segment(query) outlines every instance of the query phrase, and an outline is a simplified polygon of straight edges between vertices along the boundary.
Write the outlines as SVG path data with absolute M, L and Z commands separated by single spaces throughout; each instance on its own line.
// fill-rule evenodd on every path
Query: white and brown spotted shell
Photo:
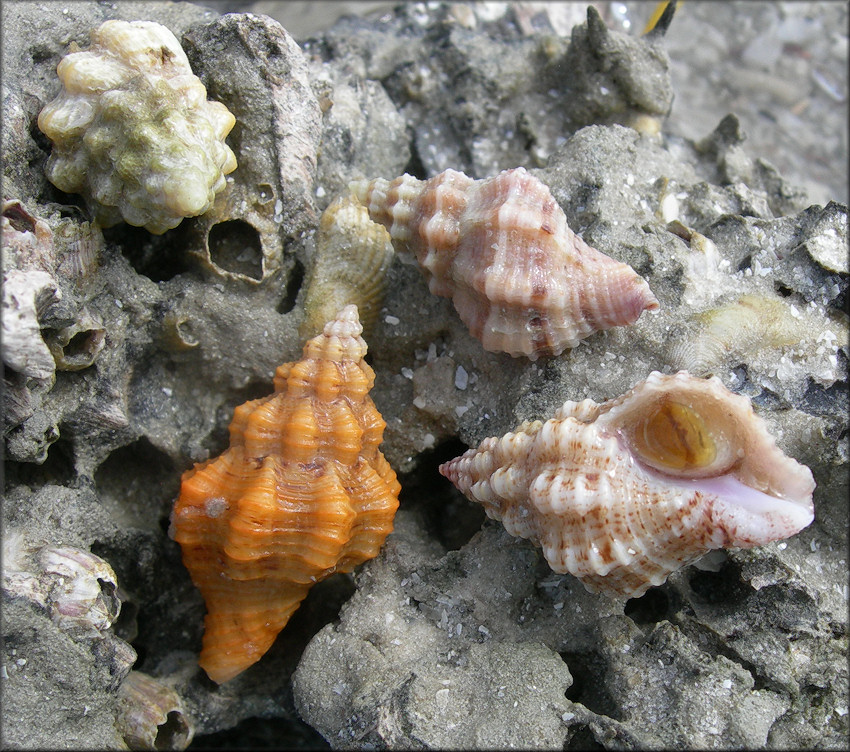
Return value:
M 654 373 L 623 396 L 600 404 L 590 400 L 565 403 L 549 421 L 526 422 L 513 433 L 485 439 L 478 447 L 441 466 L 440 471 L 471 499 L 482 503 L 488 516 L 502 521 L 509 533 L 540 545 L 552 570 L 579 577 L 587 589 L 620 597 L 635 597 L 664 582 L 671 573 L 713 549 L 754 547 L 796 534 L 813 520 L 812 495 L 815 485 L 808 468 L 783 454 L 746 398 L 729 392 L 716 377 L 704 381 L 683 371 L 671 376 Z
M 350 187 L 359 201 L 368 208 L 371 218 L 387 227 L 398 252 L 413 252 L 434 294 L 452 298 L 456 310 L 473 335 L 480 339 L 485 349 L 535 359 L 542 355 L 558 354 L 598 330 L 635 323 L 643 310 L 659 307 L 646 282 L 632 268 L 605 255 L 588 245 L 568 227 L 565 215 L 546 185 L 520 167 L 477 182 L 459 171 L 448 170 L 424 182 L 406 174 L 391 181 L 383 179 L 353 182 Z

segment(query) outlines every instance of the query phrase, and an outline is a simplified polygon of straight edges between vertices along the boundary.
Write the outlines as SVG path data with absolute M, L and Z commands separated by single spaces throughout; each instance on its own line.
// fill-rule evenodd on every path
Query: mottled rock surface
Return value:
M 847 733 L 847 208 L 839 202 L 813 205 L 769 163 L 753 156 L 735 115 L 708 124 L 693 141 L 668 135 L 663 124 L 673 93 L 663 38 L 644 39 L 608 30 L 597 16 L 561 34 L 512 10 L 500 15 L 476 6 L 408 4 L 376 19 L 347 19 L 300 45 L 268 16 L 221 15 L 196 6 L 172 3 L 17 3 L 3 5 L 4 503 L 4 739 L 10 747 L 121 747 L 118 692 L 131 667 L 177 692 L 198 744 L 360 748 L 588 748 L 843 748 Z M 320 211 L 353 179 L 412 173 L 423 179 L 451 166 L 481 178 L 523 164 L 548 185 L 576 233 L 645 277 L 662 306 L 630 327 L 597 333 L 570 352 L 534 363 L 484 351 L 460 322 L 449 300 L 432 297 L 418 268 L 394 261 L 384 304 L 369 342 L 375 401 L 388 423 L 383 450 L 402 480 L 401 510 L 383 553 L 352 576 L 338 576 L 316 586 L 264 659 L 232 681 L 217 687 L 196 666 L 205 609 L 166 530 L 181 472 L 224 449 L 234 406 L 270 392 L 274 368 L 300 354 L 304 271 L 310 266 Z M 815 523 L 790 540 L 749 551 L 714 554 L 626 604 L 586 592 L 577 579 L 553 574 L 530 543 L 512 538 L 438 476 L 436 465 L 484 438 L 551 414 L 565 399 L 609 399 L 656 370 L 673 372 L 679 341 L 704 336 L 706 317 L 757 297 L 799 328 L 794 341 L 752 330 L 732 328 L 710 368 L 730 389 L 750 396 L 785 452 L 810 466 L 817 482 Z M 108 18 L 158 21 L 174 32 L 208 91 L 238 117 L 228 141 L 240 164 L 211 212 L 160 236 L 122 225 L 100 232 L 78 198 L 58 191 L 43 177 L 50 144 L 34 125 L 39 111 L 60 89 L 54 70 L 66 48 Z M 66 631 L 25 587 L 34 550 L 69 545 L 98 556 L 113 568 L 124 604 L 118 620 L 92 637 Z

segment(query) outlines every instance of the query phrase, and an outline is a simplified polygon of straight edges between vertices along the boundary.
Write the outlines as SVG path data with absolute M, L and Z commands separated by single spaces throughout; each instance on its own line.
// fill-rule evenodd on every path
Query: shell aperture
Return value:
M 681 372 L 671 376 L 655 372 L 621 397 L 597 405 L 594 401 L 566 402 L 549 421 L 528 423 L 500 438 L 494 436 L 439 468 L 470 499 L 481 502 L 488 516 L 502 521 L 509 533 L 540 545 L 552 570 L 577 576 L 587 589 L 621 597 L 635 597 L 666 580 L 669 574 L 713 549 L 729 547 L 749 548 L 794 535 L 813 521 L 813 481 L 810 470 L 782 453 L 746 397 L 733 394 L 716 378 L 706 380 Z
M 687 468 L 701 468 L 710 465 L 716 456 L 716 444 L 698 413 L 686 405 L 676 402 L 665 402 L 640 421 L 632 433 L 635 448 L 647 462 L 661 469 L 680 470 Z

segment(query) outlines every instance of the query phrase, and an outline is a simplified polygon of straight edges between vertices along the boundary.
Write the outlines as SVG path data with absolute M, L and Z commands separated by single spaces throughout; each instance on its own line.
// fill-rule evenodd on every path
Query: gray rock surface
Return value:
M 177 692 L 195 736 L 211 746 L 241 743 L 332 747 L 491 748 L 520 747 L 737 748 L 842 747 L 847 735 L 847 209 L 840 203 L 813 204 L 765 161 L 752 155 L 738 118 L 730 115 L 687 138 L 671 135 L 663 123 L 673 94 L 666 43 L 606 30 L 595 16 L 566 36 L 517 12 L 495 15 L 482 6 L 408 4 L 378 19 L 347 19 L 300 45 L 273 19 L 169 3 L 17 3 L 3 5 L 4 146 L 3 269 L 5 496 L 3 507 L 5 657 L 3 735 L 10 747 L 122 747 L 118 708 L 121 683 L 132 667 Z M 396 260 L 389 271 L 386 301 L 368 345 L 377 383 L 372 395 L 388 424 L 383 450 L 402 478 L 402 505 L 382 555 L 353 574 L 319 583 L 262 661 L 219 688 L 196 667 L 205 609 L 166 530 L 181 471 L 223 450 L 234 405 L 268 393 L 274 368 L 300 354 L 301 280 L 310 263 L 319 213 L 353 178 L 433 173 L 451 166 L 481 178 L 522 163 L 549 185 L 573 229 L 601 251 L 630 264 L 647 279 L 662 308 L 633 326 L 595 334 L 572 351 L 534 363 L 484 351 L 460 322 L 449 300 L 431 296 L 418 269 Z M 531 544 L 510 537 L 436 473 L 436 464 L 529 418 L 545 418 L 566 399 L 606 399 L 621 394 L 652 370 L 675 371 L 678 341 L 704 337 L 700 316 L 734 304 L 753 295 L 801 332 L 791 344 L 776 336 L 774 319 L 734 333 L 709 368 L 732 390 L 749 395 L 784 451 L 810 466 L 817 482 L 815 523 L 792 539 L 753 550 L 715 554 L 627 604 L 587 593 L 576 579 L 553 574 Z M 101 232 L 87 221 L 79 198 L 58 192 L 42 175 L 50 145 L 34 121 L 59 88 L 55 67 L 68 44 L 110 17 L 163 22 L 175 33 L 209 92 L 237 115 L 230 142 L 240 164 L 215 209 L 159 237 L 125 225 Z M 63 626 L 30 587 L 42 548 L 70 546 L 96 555 L 113 569 L 124 608 L 115 622 L 86 637 Z

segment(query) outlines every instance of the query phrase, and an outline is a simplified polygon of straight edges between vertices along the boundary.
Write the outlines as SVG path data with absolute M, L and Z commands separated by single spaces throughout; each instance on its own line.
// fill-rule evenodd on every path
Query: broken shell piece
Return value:
M 181 545 L 184 563 L 208 606 L 200 663 L 211 679 L 221 684 L 242 672 L 265 654 L 314 584 L 336 572 L 347 572 L 376 555 L 392 528 L 400 487 L 394 472 L 379 450 L 385 424 L 368 394 L 374 382 L 374 372 L 364 360 L 366 349 L 355 305 L 348 305 L 324 326 L 323 333 L 305 343 L 302 360 L 281 365 L 276 371 L 273 395 L 237 406 L 230 428 L 230 446 L 223 454 L 184 473 L 180 493 L 172 513 L 172 536 Z
M 104 346 L 105 342 L 106 331 L 101 322 L 96 319 L 91 313 L 84 311 L 74 323 L 55 332 L 46 332 L 46 342 L 56 364 L 57 370 L 72 371 L 78 371 L 89 367 L 94 363 Z
M 480 339 L 485 349 L 536 360 L 540 355 L 558 354 L 598 330 L 633 324 L 644 310 L 658 308 L 658 303 L 645 281 L 628 266 L 605 255 L 588 245 L 568 227 L 565 215 L 546 185 L 520 167 L 484 180 L 473 180 L 461 172 L 448 170 L 424 182 L 407 175 L 391 180 L 355 181 L 350 187 L 357 199 L 367 207 L 372 218 L 387 227 L 397 250 L 413 252 L 434 294 L 452 298 L 456 310 L 473 335 Z
M 551 420 L 528 422 L 504 436 L 487 438 L 476 448 L 441 466 L 440 471 L 471 499 L 482 503 L 488 516 L 502 521 L 509 533 L 540 545 L 552 570 L 577 576 L 588 590 L 623 598 L 639 597 L 651 586 L 663 583 L 672 572 L 712 550 L 723 548 L 749 548 L 792 536 L 812 522 L 814 481 L 808 468 L 783 454 L 746 397 L 733 394 L 715 377 L 704 381 L 683 371 L 671 376 L 654 372 L 625 395 L 601 404 L 588 400 L 564 403 Z
M 734 302 L 695 315 L 687 324 L 673 329 L 668 340 L 668 360 L 674 368 L 681 368 L 699 376 L 716 373 L 724 366 L 733 366 L 743 358 L 749 358 L 759 350 L 793 345 L 800 342 L 805 333 L 802 321 L 792 315 L 789 305 L 781 299 L 748 294 L 741 296 Z
M 119 690 L 121 700 L 116 725 L 129 749 L 134 750 L 185 750 L 191 742 L 194 735 L 194 727 L 186 713 L 179 695 L 170 687 L 147 674 L 137 671 L 130 671 Z
M 55 278 L 47 272 L 39 270 L 20 271 L 14 268 L 3 274 L 2 355 L 3 363 L 12 370 L 52 385 L 55 374 L 55 364 L 53 356 L 42 338 L 39 321 L 40 314 L 51 305 L 61 299 L 61 292 Z
M 178 225 L 185 218 L 205 213 L 225 186 L 225 176 L 236 168 L 236 158 L 224 141 L 236 120 L 223 104 L 206 100 L 206 88 L 192 72 L 184 52 L 174 35 L 165 27 L 154 22 L 109 20 L 91 32 L 91 48 L 81 51 L 75 43 L 56 68 L 64 89 L 39 113 L 38 126 L 54 144 L 46 169 L 48 179 L 62 191 L 82 194 L 100 223 L 107 228 L 122 220 L 158 235 Z
M 306 283 L 305 318 L 300 330 L 302 338 L 315 336 L 342 307 L 349 304 L 357 305 L 362 326 L 367 336 L 373 327 L 383 301 L 386 273 L 394 257 L 391 239 L 385 228 L 370 219 L 368 210 L 351 197 L 335 199 L 322 215 L 316 240 L 316 249 L 312 267 Z

